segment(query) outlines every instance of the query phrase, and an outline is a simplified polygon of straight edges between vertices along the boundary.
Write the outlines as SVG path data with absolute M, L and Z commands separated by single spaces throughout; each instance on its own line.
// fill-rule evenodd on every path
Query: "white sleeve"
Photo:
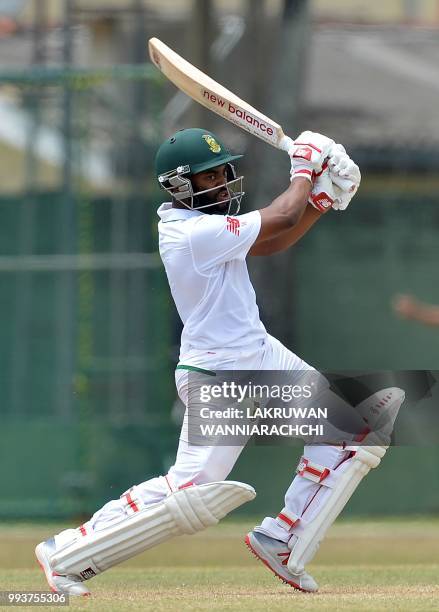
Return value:
M 204 271 L 216 265 L 230 261 L 234 259 L 244 260 L 259 234 L 261 225 L 261 216 L 258 210 L 234 217 L 218 215 L 204 215 L 197 217 L 190 235 L 190 245 L 194 263 L 199 271 Z

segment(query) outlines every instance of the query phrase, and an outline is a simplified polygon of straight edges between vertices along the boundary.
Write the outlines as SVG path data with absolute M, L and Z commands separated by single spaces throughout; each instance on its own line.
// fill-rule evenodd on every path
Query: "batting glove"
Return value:
M 296 139 L 288 151 L 291 159 L 291 170 L 290 174 L 291 180 L 298 177 L 303 177 L 313 182 L 316 174 L 321 172 L 325 160 L 329 155 L 334 145 L 334 141 L 321 134 L 309 131 L 305 131 Z
M 332 148 L 328 159 L 329 173 L 335 189 L 335 201 L 332 207 L 335 210 L 342 211 L 346 209 L 359 188 L 361 181 L 361 173 L 358 166 L 347 154 L 343 146 L 339 144 L 335 144 Z
M 333 184 L 327 162 L 325 162 L 321 171 L 321 172 L 316 175 L 311 193 L 308 200 L 311 205 L 322 213 L 328 212 L 335 204 L 337 196 L 336 191 L 338 188 Z

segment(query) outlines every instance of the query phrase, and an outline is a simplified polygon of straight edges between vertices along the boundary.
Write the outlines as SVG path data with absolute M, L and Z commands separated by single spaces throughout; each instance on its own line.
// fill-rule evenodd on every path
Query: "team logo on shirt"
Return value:
M 209 135 L 203 135 L 202 137 L 205 141 L 213 153 L 220 153 L 221 151 L 221 147 L 217 142 L 213 136 Z
M 234 235 L 239 236 L 240 234 L 240 220 L 235 217 L 227 217 L 227 230 L 234 234 Z

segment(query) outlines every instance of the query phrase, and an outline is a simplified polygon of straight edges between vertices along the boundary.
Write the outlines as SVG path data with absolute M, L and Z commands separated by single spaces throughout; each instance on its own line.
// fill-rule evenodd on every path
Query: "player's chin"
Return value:
M 205 210 L 210 214 L 217 214 L 224 215 L 229 212 L 229 207 L 230 199 L 227 193 L 227 197 L 221 196 L 217 196 L 216 200 Z
M 218 202 L 216 206 L 217 210 L 224 214 L 228 211 L 229 207 L 229 200 L 225 201 L 218 201 Z
M 217 206 L 226 211 L 228 210 L 230 201 L 230 196 L 228 192 L 224 190 L 224 191 L 220 192 L 217 197 Z

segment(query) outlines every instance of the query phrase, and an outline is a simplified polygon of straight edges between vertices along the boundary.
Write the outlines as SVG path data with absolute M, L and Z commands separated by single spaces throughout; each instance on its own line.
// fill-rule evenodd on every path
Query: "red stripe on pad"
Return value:
M 130 493 L 129 492 L 125 494 L 128 504 L 134 512 L 138 512 L 139 510 L 138 506 L 137 505 L 133 500 Z
M 305 467 L 303 471 L 305 472 L 305 471 L 310 473 L 318 477 L 320 481 L 322 481 L 329 475 L 330 471 L 327 467 L 322 471 L 319 470 L 312 467 L 308 465 L 308 466 Z
M 167 475 L 165 475 L 165 479 L 168 486 L 171 492 L 175 492 L 174 491 L 168 479 Z
M 178 487 L 179 490 L 184 489 L 195 485 L 194 484 L 191 480 L 190 482 L 184 484 Z
M 278 513 L 278 518 L 292 527 L 299 521 L 297 520 L 295 521 L 289 518 L 289 517 L 282 513 Z

